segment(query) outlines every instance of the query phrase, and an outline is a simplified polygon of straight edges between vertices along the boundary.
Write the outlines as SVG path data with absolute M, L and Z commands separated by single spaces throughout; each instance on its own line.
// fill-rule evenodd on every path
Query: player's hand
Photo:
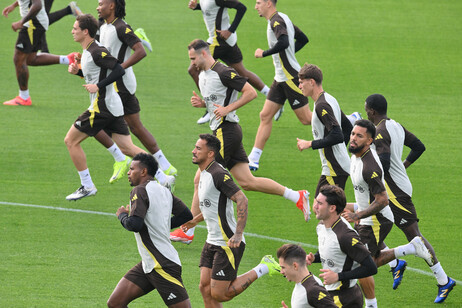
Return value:
M 221 36 L 224 40 L 227 40 L 230 36 L 233 33 L 228 30 L 216 30 L 216 31 L 220 37 Z
M 288 308 L 288 306 L 286 305 L 284 301 L 282 301 L 281 304 L 282 304 L 282 308 Z
M 190 0 L 188 4 L 188 7 L 193 10 L 197 7 L 197 0 Z
M 255 57 L 258 58 L 262 58 L 263 56 L 263 50 L 259 48 L 255 50 Z
M 193 228 L 198 224 L 192 220 L 191 220 L 187 222 L 180 227 L 183 232 L 185 232 L 192 228 Z
M 242 234 L 239 234 L 235 233 L 228 241 L 227 245 L 231 248 L 235 248 L 239 247 L 240 244 L 242 240 Z
M 71 64 L 69 64 L 68 68 L 68 72 L 75 75 L 78 73 L 79 69 L 78 64 L 76 64 L 75 62 Z
M 96 93 L 99 89 L 97 85 L 95 84 L 86 84 L 82 86 L 85 87 L 86 90 L 90 93 Z
M 12 12 L 15 8 L 16 7 L 12 5 L 8 5 L 10 6 L 5 7 L 2 12 L 2 15 L 6 17 L 8 17 L 8 14 Z
M 227 108 L 227 107 L 222 106 L 217 104 L 212 104 L 216 107 L 217 107 L 214 111 L 214 113 L 216 117 L 217 120 L 221 118 L 221 117 L 225 117 L 229 112 Z
M 23 27 L 22 21 L 21 20 L 13 23 L 12 24 L 12 30 L 15 31 L 15 32 Z
M 129 214 L 129 209 L 128 211 L 129 206 L 128 204 L 125 208 L 124 206 L 119 207 L 117 211 L 116 212 L 116 216 L 118 217 L 121 213 L 125 213 Z
M 325 280 L 323 282 L 324 284 L 325 285 L 329 285 L 334 283 L 338 281 L 338 273 L 336 273 L 328 269 L 320 269 L 321 273 L 322 272 L 324 273 L 319 275 L 319 277 Z
M 206 107 L 204 100 L 194 91 L 193 92 L 193 96 L 191 98 L 191 104 L 192 106 L 197 108 Z
M 297 146 L 300 151 L 303 151 L 305 149 L 311 148 L 312 141 L 309 141 L 297 138 Z
M 314 262 L 315 258 L 313 253 L 311 251 L 310 253 L 306 255 L 306 261 L 307 265 L 311 265 Z
M 360 220 L 358 214 L 347 210 L 346 210 L 341 214 L 343 218 L 344 218 L 349 222 L 356 222 Z

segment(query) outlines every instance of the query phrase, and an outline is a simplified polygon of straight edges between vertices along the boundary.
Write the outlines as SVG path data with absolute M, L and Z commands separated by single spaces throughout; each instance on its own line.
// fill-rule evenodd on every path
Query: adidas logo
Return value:
M 231 72 L 231 79 L 235 79 L 233 78 L 237 75 L 235 73 Z
M 126 34 L 132 31 L 131 30 L 130 28 L 126 28 L 125 33 Z
M 406 221 L 403 217 L 400 222 L 400 225 L 404 225 L 403 224 L 407 223 L 407 219 Z
M 135 194 L 131 200 L 132 202 L 138 199 L 137 196 L 137 194 Z
M 318 297 L 318 301 L 319 301 L 326 297 L 328 295 L 324 294 L 326 293 L 320 292 Z
M 378 140 L 383 139 L 383 138 L 380 133 L 376 136 L 375 140 Z
M 297 100 L 296 99 L 293 103 L 293 106 L 299 105 L 301 103 Z
M 172 293 L 171 292 L 167 299 L 168 300 L 172 300 L 178 297 L 176 296 Z
M 20 43 L 15 46 L 19 48 L 24 48 L 23 44 L 21 43 Z
M 81 121 L 76 121 L 75 124 L 76 125 L 80 127 L 81 127 Z
M 223 271 L 224 270 L 220 270 L 217 274 L 216 272 L 216 276 L 220 276 L 224 277 L 225 275 Z
M 327 114 L 329 113 L 324 109 L 322 111 L 322 116 L 326 115 Z
M 276 21 L 275 21 L 273 25 L 273 27 L 275 27 L 279 25 L 280 25 L 280 23 Z
M 224 180 L 224 182 L 230 179 L 231 178 L 227 175 L 225 175 L 224 178 L 223 182 Z
M 103 51 L 101 55 L 103 59 L 104 57 L 108 54 L 104 52 Z
M 376 172 L 372 172 L 374 173 L 372 174 L 371 179 L 378 177 L 378 174 Z
M 355 238 L 353 238 L 352 241 L 352 246 L 356 245 L 359 241 Z

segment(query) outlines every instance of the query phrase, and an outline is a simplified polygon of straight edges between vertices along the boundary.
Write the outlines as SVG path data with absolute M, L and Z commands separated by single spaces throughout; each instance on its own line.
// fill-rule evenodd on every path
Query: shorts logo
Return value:
M 167 299 L 168 300 L 172 300 L 176 298 L 178 298 L 172 293 L 171 292 Z
M 200 206 L 210 207 L 211 205 L 211 204 L 210 200 L 206 199 L 204 201 L 200 202 Z
M 406 224 L 407 223 L 407 219 L 406 221 L 403 217 L 400 222 L 400 225 Z
M 216 276 L 220 276 L 224 277 L 225 275 L 223 271 L 224 270 L 220 270 L 220 271 L 216 273 Z
M 294 106 L 301 104 L 300 103 L 298 100 L 294 100 L 293 104 L 291 105 Z
M 81 127 L 81 121 L 77 121 L 76 120 L 75 125 Z
M 21 43 L 20 43 L 15 46 L 19 48 L 24 48 L 23 44 Z

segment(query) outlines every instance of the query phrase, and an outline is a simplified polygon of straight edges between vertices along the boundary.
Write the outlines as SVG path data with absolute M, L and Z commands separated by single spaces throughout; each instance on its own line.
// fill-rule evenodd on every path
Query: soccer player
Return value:
M 316 189 L 315 198 L 318 194 L 320 187 L 327 184 L 336 185 L 344 189 L 349 175 L 350 163 L 350 158 L 344 140 L 344 136 L 342 126 L 346 124 L 345 130 L 351 132 L 351 125 L 349 121 L 341 123 L 345 116 L 336 99 L 331 95 L 324 91 L 322 85 L 323 75 L 321 70 L 316 65 L 310 64 L 305 64 L 301 69 L 299 73 L 299 86 L 304 96 L 313 98 L 314 104 L 311 122 L 314 140 L 310 141 L 297 138 L 297 146 L 300 151 L 311 148 L 314 150 L 318 149 L 320 156 L 322 167 L 322 172 Z
M 132 301 L 156 289 L 157 289 L 167 307 L 183 308 L 191 307 L 188 294 L 183 284 L 181 275 L 182 269 L 180 260 L 177 252 L 169 240 L 169 232 L 171 228 L 178 226 L 192 219 L 192 214 L 183 202 L 169 191 L 154 180 L 154 176 L 159 166 L 154 157 L 145 153 L 134 156 L 128 174 L 130 185 L 134 187 L 130 194 L 130 205 L 122 206 L 117 210 L 116 214 L 123 227 L 129 231 L 135 232 L 135 237 L 142 261 L 129 270 L 116 286 L 107 303 L 108 307 L 126 307 Z
M 41 0 L 20 0 L 7 7 L 2 11 L 5 17 L 19 5 L 21 18 L 19 21 L 13 22 L 11 26 L 13 31 L 19 30 L 18 38 L 15 46 L 14 59 L 15 69 L 19 87 L 19 95 L 13 99 L 3 102 L 4 105 L 19 106 L 30 106 L 32 102 L 29 92 L 28 84 L 29 76 L 29 71 L 28 66 L 39 66 L 55 64 L 63 64 L 68 65 L 74 62 L 74 53 L 64 56 L 55 55 L 46 53 L 36 54 L 42 47 L 41 45 L 43 37 L 49 26 L 49 20 L 46 12 Z
M 307 269 L 306 262 L 306 253 L 301 246 L 293 244 L 285 244 L 277 250 L 277 255 L 281 269 L 281 273 L 289 281 L 293 281 L 296 283 L 291 298 L 291 308 L 331 307 L 336 308 L 337 306 L 331 296 L 322 284 L 321 280 L 315 276 Z M 284 308 L 288 307 L 283 300 L 281 303 Z
M 174 183 L 177 172 L 176 168 L 170 163 L 161 150 L 152 134 L 145 128 L 140 118 L 140 105 L 135 93 L 137 84 L 134 72 L 132 67 L 147 55 L 140 40 L 129 25 L 123 20 L 125 17 L 125 0 L 99 0 L 97 9 L 98 15 L 103 21 L 99 29 L 99 42 L 108 49 L 111 54 L 116 55 L 119 62 L 125 70 L 125 75 L 116 81 L 116 89 L 122 101 L 124 109 L 124 118 L 127 123 L 130 130 L 143 144 L 146 148 L 156 159 L 159 163 L 159 168 L 155 177 L 161 184 L 173 188 Z M 108 182 L 112 183 L 119 179 L 124 175 L 127 168 L 127 159 L 117 154 L 115 158 L 113 175 Z M 111 153 L 119 153 L 113 149 L 116 145 L 101 131 L 95 138 L 106 146 Z
M 389 204 L 394 216 L 394 222 L 403 232 L 409 241 L 417 236 L 421 237 L 432 256 L 432 263 L 428 264 L 433 273 L 438 283 L 438 294 L 434 303 L 443 303 L 455 285 L 455 281 L 447 276 L 436 256 L 435 252 L 432 246 L 423 236 L 419 230 L 418 221 L 416 210 L 412 200 L 412 185 L 405 169 L 418 159 L 425 150 L 424 144 L 413 134 L 407 130 L 402 125 L 387 117 L 387 102 L 384 96 L 379 94 L 372 94 L 366 98 L 365 109 L 368 119 L 376 125 L 376 136 L 374 140 L 374 144 L 384 170 L 384 177 L 388 190 Z M 394 278 L 393 289 L 397 288 L 402 280 L 403 274 L 407 264 L 404 260 L 393 260 L 390 264 Z M 412 149 L 404 161 L 401 161 L 404 145 Z
M 193 40 L 188 47 L 191 63 L 201 71 L 199 78 L 200 91 L 204 99 L 200 98 L 194 91 L 191 100 L 192 107 L 202 108 L 206 107 L 211 116 L 209 125 L 213 133 L 221 140 L 221 148 L 217 156 L 217 161 L 230 171 L 241 187 L 247 191 L 259 191 L 265 193 L 279 195 L 294 202 L 305 214 L 305 220 L 309 220 L 309 194 L 306 190 L 296 191 L 283 186 L 271 179 L 253 176 L 248 167 L 248 159 L 242 143 L 242 132 L 236 110 L 256 98 L 257 94 L 250 84 L 246 82 L 246 78 L 239 76 L 235 70 L 215 60 L 210 53 L 209 46 L 204 40 Z M 195 192 L 191 209 L 194 215 L 198 214 L 197 186 L 199 182 L 199 170 L 194 180 L 195 186 Z M 183 241 L 191 241 L 192 233 L 186 236 L 179 229 L 178 234 L 172 234 L 172 240 Z M 242 92 L 241 97 L 237 98 L 238 92 Z
M 259 48 L 255 52 L 255 57 L 260 58 L 272 55 L 275 71 L 275 76 L 262 110 L 260 113 L 260 124 L 256 136 L 253 148 L 249 156 L 249 169 L 255 171 L 259 169 L 259 161 L 266 143 L 270 136 L 272 128 L 272 118 L 288 99 L 290 105 L 300 122 L 304 125 L 310 125 L 312 116 L 308 101 L 299 88 L 298 74 L 300 67 L 294 54 L 308 43 L 308 39 L 304 33 L 296 26 L 291 21 L 288 16 L 276 10 L 276 0 L 257 0 L 255 8 L 258 12 L 260 16 L 268 20 L 267 34 L 269 49 L 265 51 Z
M 201 10 L 209 36 L 207 41 L 210 45 L 211 54 L 215 59 L 219 59 L 236 70 L 240 76 L 247 77 L 250 84 L 266 96 L 269 89 L 256 74 L 246 69 L 242 63 L 243 59 L 242 53 L 237 44 L 237 37 L 236 30 L 246 11 L 246 6 L 237 0 L 201 0 L 199 5 L 196 0 L 190 0 L 188 6 L 191 10 Z M 199 72 L 196 67 L 191 66 L 187 69 L 199 89 Z M 210 116 L 207 111 L 196 123 L 203 124 L 210 120 Z M 236 13 L 234 20 L 230 23 L 228 8 L 235 9 Z
M 215 160 L 222 147 L 220 140 L 215 136 L 208 134 L 201 134 L 195 145 L 192 162 L 198 165 L 200 172 L 200 178 L 198 194 L 200 211 L 192 220 L 183 225 L 183 231 L 196 226 L 201 220 L 206 222 L 208 235 L 201 254 L 200 265 L 200 291 L 202 295 L 205 307 L 221 307 L 220 303 L 230 300 L 241 293 L 260 277 L 267 274 L 279 274 L 280 268 L 276 261 L 270 256 L 263 257 L 262 262 L 253 269 L 237 277 L 237 271 L 245 249 L 245 239 L 243 234 L 247 219 L 248 200 L 242 191 L 234 182 L 227 170 Z M 233 202 L 236 202 L 237 223 L 234 215 Z
M 430 264 L 432 256 L 419 236 L 414 237 L 408 244 L 392 249 L 385 249 L 384 240 L 393 226 L 393 215 L 388 203 L 388 196 L 386 190 L 381 163 L 375 150 L 370 147 L 376 135 L 376 129 L 372 122 L 363 119 L 356 121 L 351 134 L 349 150 L 352 154 L 350 165 L 350 176 L 353 184 L 356 202 L 347 206 L 348 212 L 341 214 L 350 222 L 358 222 L 355 227 L 363 243 L 366 244 L 377 266 L 385 265 L 396 258 L 412 255 L 416 255 L 424 259 Z M 377 301 L 375 295 L 373 276 L 360 279 L 360 283 L 366 299 L 366 307 L 377 307 Z

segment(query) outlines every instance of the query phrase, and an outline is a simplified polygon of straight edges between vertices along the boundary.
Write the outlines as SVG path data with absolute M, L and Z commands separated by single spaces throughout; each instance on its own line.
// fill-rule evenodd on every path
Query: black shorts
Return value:
M 147 294 L 156 288 L 165 303 L 168 306 L 187 300 L 189 297 L 183 283 L 181 276 L 182 268 L 178 265 L 160 269 L 159 272 L 155 269 L 148 274 L 144 273 L 141 262 L 140 262 L 127 272 L 124 277 L 141 288 L 145 294 Z
M 120 91 L 118 93 L 121 99 L 123 105 L 124 111 L 124 115 L 128 115 L 135 114 L 140 112 L 140 106 L 139 102 L 137 98 L 134 94 L 131 94 L 127 91 Z
M 204 267 L 212 269 L 212 274 L 211 278 L 215 280 L 228 281 L 232 281 L 236 279 L 239 265 L 245 250 L 245 243 L 241 242 L 240 246 L 237 248 L 230 248 L 224 245 L 223 247 L 210 244 L 206 242 L 201 253 L 199 267 Z
M 348 176 L 348 175 L 333 176 L 329 176 L 321 175 L 316 188 L 315 198 L 319 193 L 319 191 L 322 186 L 327 185 L 334 185 L 339 187 L 345 190 L 346 180 L 347 182 Z
M 388 234 L 392 229 L 393 223 L 387 219 L 384 218 L 383 221 L 379 221 L 380 225 L 375 227 L 368 225 L 356 225 L 355 228 L 359 235 L 363 244 L 365 244 L 371 254 L 371 256 L 375 258 L 379 256 L 381 250 L 385 248 L 384 240 Z
M 408 196 L 404 197 L 390 198 L 389 201 L 389 205 L 393 213 L 395 225 L 399 227 L 400 229 L 404 229 L 410 225 L 414 223 L 419 221 L 416 212 L 415 207 L 412 201 L 411 197 Z
M 354 287 L 346 289 L 340 290 L 329 291 L 329 293 L 332 297 L 337 306 L 345 308 L 362 308 L 364 302 L 363 297 L 363 293 L 357 283 Z
M 280 105 L 284 105 L 285 101 L 288 100 L 290 105 L 293 110 L 300 108 L 308 104 L 308 99 L 302 93 L 298 86 L 299 85 L 298 78 L 296 78 L 283 82 L 278 82 L 274 80 L 267 95 L 267 99 Z
M 115 117 L 108 113 L 94 113 L 94 116 L 88 109 L 82 114 L 80 115 L 74 123 L 74 127 L 80 131 L 92 137 L 96 135 L 100 130 L 104 129 L 113 133 L 124 135 L 128 135 L 130 134 L 126 123 L 122 116 L 118 117 Z
M 46 30 L 42 28 L 36 28 L 32 29 L 25 27 L 20 29 L 15 47 L 17 49 L 24 53 L 32 53 L 42 49 L 42 39 L 45 34 Z
M 242 62 L 243 58 L 241 51 L 238 46 L 237 43 L 233 46 L 231 46 L 222 39 L 218 37 L 218 43 L 210 44 L 210 50 L 212 55 L 214 59 L 220 59 L 229 66 L 229 65 Z
M 242 129 L 238 123 L 234 123 L 225 121 L 212 133 L 221 141 L 221 146 L 220 150 L 219 155 L 216 155 L 216 161 L 229 170 L 230 170 L 238 163 L 249 163 L 248 158 L 243 146 L 242 141 Z

